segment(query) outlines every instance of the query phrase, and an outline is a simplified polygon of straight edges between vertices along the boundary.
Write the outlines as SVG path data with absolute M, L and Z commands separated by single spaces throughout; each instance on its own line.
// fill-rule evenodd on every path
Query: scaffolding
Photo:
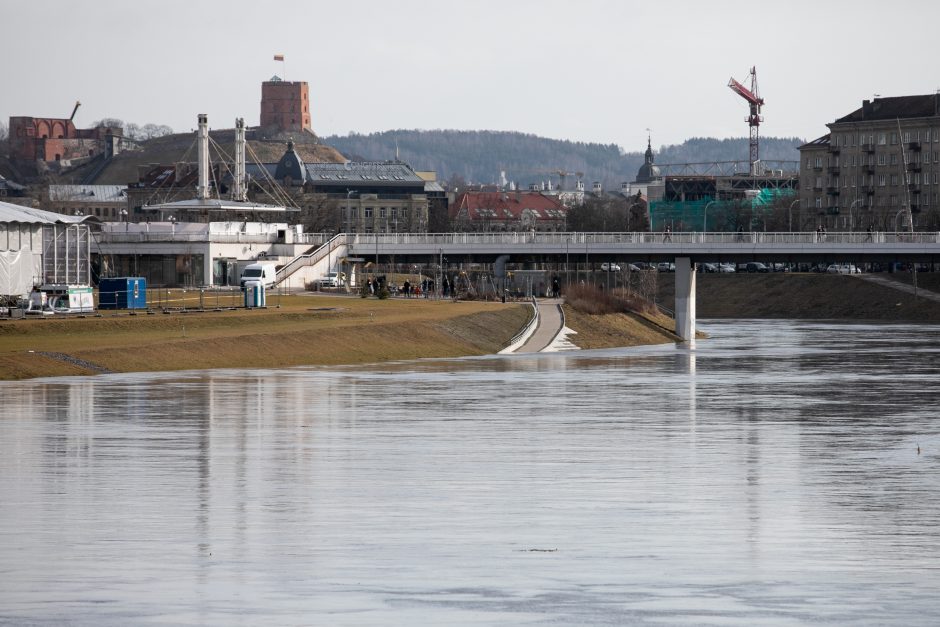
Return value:
M 733 231 L 743 228 L 749 231 L 761 220 L 767 217 L 775 205 L 792 200 L 796 194 L 795 189 L 777 189 L 765 188 L 757 190 L 748 190 L 742 197 L 723 199 L 708 195 L 695 200 L 681 201 L 651 201 L 650 208 L 651 231 L 663 231 L 668 227 L 673 231 Z
M 91 285 L 91 239 L 90 228 L 83 224 L 65 224 L 58 223 L 42 225 L 42 270 L 41 285 Z

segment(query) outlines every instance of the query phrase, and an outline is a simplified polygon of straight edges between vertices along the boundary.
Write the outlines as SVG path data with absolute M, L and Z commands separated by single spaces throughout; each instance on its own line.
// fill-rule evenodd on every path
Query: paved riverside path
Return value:
M 860 275 L 849 275 L 851 276 L 904 292 L 910 294 L 914 294 L 915 292 L 913 285 L 894 280 L 888 277 L 879 276 L 871 274 L 864 274 Z M 940 302 L 940 294 L 920 287 L 918 287 L 916 291 L 917 298 L 922 298 L 936 302 Z
M 563 324 L 561 309 L 562 299 L 537 299 L 537 305 L 539 313 L 539 322 L 536 330 L 526 343 L 515 352 L 516 354 L 523 353 L 535 353 L 540 352 L 549 346 L 562 330 Z

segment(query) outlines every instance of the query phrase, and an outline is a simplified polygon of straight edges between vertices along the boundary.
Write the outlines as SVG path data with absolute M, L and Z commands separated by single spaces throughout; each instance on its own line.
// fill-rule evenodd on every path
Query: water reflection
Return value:
M 372 367 L 122 375 L 4 384 L 0 448 L 0 622 L 69 622 L 75 624 L 177 623 L 484 624 L 544 621 L 575 623 L 665 622 L 774 624 L 811 621 L 928 624 L 936 618 L 940 437 L 934 411 L 940 396 L 940 328 L 787 322 L 728 321 L 708 325 L 712 338 L 695 346 L 412 362 Z

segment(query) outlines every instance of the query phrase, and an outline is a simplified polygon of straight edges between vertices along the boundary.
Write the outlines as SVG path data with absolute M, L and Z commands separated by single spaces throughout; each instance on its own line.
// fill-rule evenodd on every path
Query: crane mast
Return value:
M 750 166 L 750 173 L 753 177 L 759 174 L 759 126 L 763 119 L 760 113 L 765 100 L 759 96 L 756 74 L 756 67 L 750 68 L 751 85 L 750 90 L 732 77 L 728 84 L 729 88 L 748 102 L 750 111 L 746 119 L 750 128 L 750 152 L 749 156 Z

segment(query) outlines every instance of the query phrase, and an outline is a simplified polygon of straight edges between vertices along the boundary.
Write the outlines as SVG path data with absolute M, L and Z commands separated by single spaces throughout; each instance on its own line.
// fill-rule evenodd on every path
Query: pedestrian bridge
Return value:
M 437 263 L 445 257 L 451 262 L 490 262 L 507 255 L 511 263 L 576 263 L 648 261 L 673 261 L 676 265 L 676 333 L 684 339 L 693 339 L 695 332 L 695 263 L 708 261 L 835 262 L 899 262 L 940 263 L 940 232 L 688 232 L 662 233 L 506 232 L 502 233 L 388 234 L 339 234 L 316 251 L 294 260 L 278 273 L 281 280 L 301 266 L 318 263 L 328 256 L 366 259 L 378 263 L 394 260 L 399 263 Z

